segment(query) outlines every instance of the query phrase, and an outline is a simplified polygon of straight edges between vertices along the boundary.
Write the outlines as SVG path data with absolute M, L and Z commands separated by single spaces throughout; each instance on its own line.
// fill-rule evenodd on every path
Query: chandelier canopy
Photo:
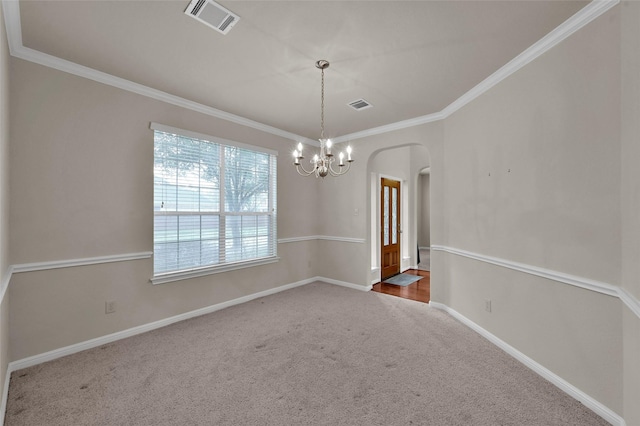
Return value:
M 344 152 L 340 152 L 338 156 L 338 164 L 334 168 L 334 163 L 336 159 L 332 153 L 332 141 L 325 138 L 324 131 L 324 70 L 329 67 L 330 63 L 325 60 L 317 60 L 316 67 L 321 70 L 321 119 L 320 150 L 319 154 L 315 154 L 310 161 L 312 169 L 307 171 L 301 163 L 304 158 L 303 153 L 303 147 L 302 142 L 298 144 L 297 149 L 293 151 L 294 160 L 294 164 L 299 174 L 303 176 L 309 176 L 313 174 L 317 177 L 323 178 L 329 175 L 336 177 L 344 174 L 348 172 L 353 161 L 351 157 L 351 147 L 347 145 L 346 152 L 346 160 Z

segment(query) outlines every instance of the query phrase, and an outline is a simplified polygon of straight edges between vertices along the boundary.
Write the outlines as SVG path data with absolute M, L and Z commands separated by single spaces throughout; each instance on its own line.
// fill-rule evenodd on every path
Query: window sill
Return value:
M 230 263 L 218 266 L 214 266 L 195 269 L 185 271 L 173 272 L 154 276 L 150 280 L 153 285 L 162 284 L 182 280 L 220 273 L 246 268 L 264 265 L 277 262 L 281 258 L 274 256 L 254 260 L 234 263 Z

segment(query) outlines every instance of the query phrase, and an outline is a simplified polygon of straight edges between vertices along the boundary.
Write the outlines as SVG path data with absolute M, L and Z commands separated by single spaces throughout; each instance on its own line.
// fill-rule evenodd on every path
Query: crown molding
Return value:
M 591 2 L 556 28 L 488 77 L 449 105 L 439 112 L 370 129 L 342 136 L 333 140 L 337 143 L 354 140 L 445 119 L 498 84 L 505 79 L 551 49 L 582 28 L 618 4 L 621 0 L 592 0 Z
M 298 142 L 319 146 L 317 141 L 205 105 L 195 102 L 121 78 L 25 47 L 22 41 L 19 0 L 2 0 L 2 4 L 10 52 L 12 56 L 92 80 L 154 99 L 238 124 Z M 548 51 L 571 35 L 591 22 L 618 4 L 621 0 L 592 0 L 591 2 L 541 39 L 442 110 L 438 112 L 369 129 L 333 138 L 334 143 L 341 143 L 416 126 L 445 119 L 529 63 Z
M 376 135 L 412 127 L 432 122 L 443 120 L 446 116 L 441 112 L 431 114 L 390 124 L 369 129 L 334 138 L 331 139 L 335 143 L 341 143 Z
M 174 95 L 140 84 L 57 57 L 23 46 L 22 37 L 19 2 L 15 0 L 2 0 L 3 9 L 10 53 L 14 57 L 92 80 L 104 84 L 144 96 L 153 99 L 221 119 L 291 140 L 312 145 L 320 145 L 317 141 L 261 123 Z

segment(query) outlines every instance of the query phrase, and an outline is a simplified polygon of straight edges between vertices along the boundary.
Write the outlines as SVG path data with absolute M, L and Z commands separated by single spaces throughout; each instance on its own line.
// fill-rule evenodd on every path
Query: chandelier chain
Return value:
M 321 139 L 325 139 L 324 132 L 324 68 L 321 68 Z

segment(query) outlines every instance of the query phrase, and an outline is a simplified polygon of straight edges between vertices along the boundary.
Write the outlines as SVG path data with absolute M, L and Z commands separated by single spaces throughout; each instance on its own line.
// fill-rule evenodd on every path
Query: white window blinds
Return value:
M 213 272 L 220 267 L 276 257 L 277 244 L 276 227 L 276 152 L 257 147 L 253 147 L 152 123 L 150 128 L 154 130 L 154 277 L 166 274 L 182 273 L 202 269 L 209 269 Z

